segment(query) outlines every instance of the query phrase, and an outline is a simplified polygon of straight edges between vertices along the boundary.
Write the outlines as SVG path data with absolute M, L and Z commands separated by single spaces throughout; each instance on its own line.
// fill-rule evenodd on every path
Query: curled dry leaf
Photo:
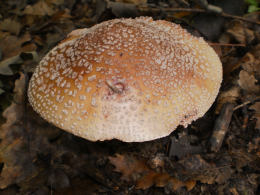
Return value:
M 146 165 L 146 163 L 145 159 L 140 159 L 140 160 L 134 157 L 124 155 L 116 154 L 116 157 L 109 157 L 109 162 L 115 166 L 115 171 L 118 172 L 122 173 L 122 174 L 121 178 L 128 181 L 132 181 L 136 182 L 136 189 L 141 189 L 145 190 L 154 185 L 158 187 L 164 187 L 168 185 L 172 188 L 173 192 L 181 187 L 186 187 L 188 191 L 192 190 L 195 185 L 196 185 L 196 181 L 194 180 L 181 181 L 171 176 L 167 173 L 163 172 L 164 173 L 159 173 L 153 170 Z
M 257 80 L 255 79 L 254 75 L 250 75 L 247 71 L 243 70 L 241 70 L 239 74 L 239 78 L 238 83 L 242 89 L 243 89 L 249 93 L 258 93 L 260 90 L 260 89 L 259 85 L 256 84 Z

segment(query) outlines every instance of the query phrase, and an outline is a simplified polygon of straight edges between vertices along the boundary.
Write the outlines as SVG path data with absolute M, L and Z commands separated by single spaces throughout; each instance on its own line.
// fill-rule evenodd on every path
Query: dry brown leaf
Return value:
M 31 15 L 42 16 L 46 16 L 46 15 L 50 16 L 54 14 L 55 12 L 45 1 L 41 0 L 39 1 L 33 5 L 31 6 L 32 5 L 27 5 L 23 13 L 26 15 Z
M 25 175 L 30 174 L 27 172 L 32 170 L 24 170 L 20 163 L 25 163 L 33 159 L 25 159 L 21 157 L 27 155 L 23 152 L 25 145 L 22 138 L 17 135 L 23 130 L 18 125 L 22 119 L 24 111 L 25 78 L 22 73 L 20 79 L 15 82 L 15 94 L 16 94 L 15 98 L 16 102 L 14 102 L 4 111 L 3 115 L 6 119 L 6 123 L 1 126 L 0 136 L 2 140 L 0 147 L 0 158 L 4 164 L 0 177 L 0 190 L 15 182 L 25 177 Z M 16 132 L 16 135 L 11 134 L 13 130 Z
M 258 129 L 260 129 L 260 102 L 256 102 L 251 106 L 248 108 L 255 110 L 255 112 L 253 116 L 256 120 L 256 124 L 255 128 Z
M 143 172 L 149 170 L 148 168 L 143 161 L 140 161 L 132 157 L 128 156 L 120 155 L 121 154 L 116 154 L 116 157 L 109 157 L 110 162 L 116 167 L 115 171 L 118 172 L 122 173 L 122 179 L 126 180 L 130 180 L 135 178 L 136 177 L 135 174 L 138 174 Z
M 48 4 L 61 5 L 64 3 L 64 0 L 46 0 L 46 1 Z
M 159 173 L 153 172 L 154 171 L 150 171 L 141 178 L 137 180 L 136 189 L 143 189 L 143 190 L 147 189 L 156 184 L 156 175 L 158 178 Z M 160 186 L 158 187 L 165 187 L 162 185 Z
M 7 31 L 13 34 L 17 35 L 19 34 L 22 27 L 21 23 L 18 22 L 9 18 L 6 19 L 0 22 L 0 30 Z
M 244 44 L 252 42 L 253 39 L 254 41 L 254 32 L 251 30 L 245 27 L 243 23 L 239 21 L 234 21 L 232 25 L 228 25 L 231 27 L 227 30 L 227 33 L 231 34 L 238 42 Z
M 216 115 L 217 113 L 218 115 L 221 109 L 224 104 L 229 102 L 230 103 L 236 103 L 237 100 L 240 96 L 240 88 L 237 86 L 235 86 L 226 91 L 221 91 L 217 100 L 217 105 L 215 111 Z
M 32 46 L 29 47 L 26 45 L 23 46 L 24 43 L 27 42 L 31 41 L 31 37 L 29 33 L 25 33 L 23 36 L 19 37 L 13 36 L 8 34 L 4 34 L 0 39 L 0 47 L 2 50 L 3 55 L 3 59 L 2 60 L 8 59 L 8 58 L 19 55 L 22 52 L 30 52 L 35 50 L 36 48 L 35 44 L 32 48 Z
M 232 170 L 228 165 L 227 167 L 225 162 L 224 166 L 222 163 L 217 162 L 215 163 L 219 163 L 217 167 L 213 162 L 209 163 L 203 159 L 200 155 L 196 154 L 198 155 L 193 155 L 182 160 L 178 161 L 178 163 L 184 170 L 181 171 L 186 177 L 190 179 L 190 183 L 192 181 L 199 181 L 202 183 L 212 184 L 216 182 L 217 183 L 221 184 L 225 182 L 231 177 Z
M 239 195 L 239 194 L 236 189 L 237 188 L 230 188 L 229 191 L 234 195 Z
M 134 157 L 117 154 L 116 153 L 116 157 L 109 157 L 110 163 L 114 165 L 115 167 L 115 171 L 118 172 L 122 173 L 122 179 L 127 180 L 127 181 L 132 180 L 136 182 L 136 189 L 141 189 L 145 190 L 154 185 L 158 187 L 164 187 L 168 185 L 170 185 L 174 191 L 180 188 L 185 186 L 186 187 L 188 191 L 192 190 L 196 183 L 197 182 L 192 180 L 186 181 L 184 182 L 172 177 L 167 173 L 159 173 L 153 170 L 146 165 L 146 161 L 143 159 L 139 160 Z
M 254 75 L 250 75 L 247 71 L 243 70 L 241 70 L 239 74 L 239 78 L 238 83 L 242 89 L 243 89 L 249 93 L 254 93 L 254 94 L 259 92 L 260 90 L 260 89 L 259 85 L 256 84 L 257 80 L 255 79 Z
M 257 67 L 254 65 L 256 65 L 255 62 L 256 58 L 255 60 L 254 54 L 253 56 L 250 52 L 246 53 L 245 57 L 244 55 L 240 62 L 243 69 L 247 71 L 249 73 L 253 73 L 257 71 Z

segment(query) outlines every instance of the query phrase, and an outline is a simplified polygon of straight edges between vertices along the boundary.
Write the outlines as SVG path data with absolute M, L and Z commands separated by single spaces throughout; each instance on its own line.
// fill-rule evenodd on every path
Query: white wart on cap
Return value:
M 28 93 L 29 101 L 36 112 L 40 114 L 44 119 L 61 128 L 76 135 L 92 141 L 101 140 L 117 139 L 128 142 L 138 142 L 151 140 L 169 135 L 178 125 L 186 126 L 203 115 L 213 103 L 219 90 L 222 79 L 222 65 L 214 50 L 201 38 L 194 37 L 178 25 L 162 20 L 154 21 L 146 16 L 134 19 L 116 19 L 104 22 L 87 29 L 79 29 L 69 34 L 67 38 L 54 48 L 45 56 L 37 67 L 30 81 Z

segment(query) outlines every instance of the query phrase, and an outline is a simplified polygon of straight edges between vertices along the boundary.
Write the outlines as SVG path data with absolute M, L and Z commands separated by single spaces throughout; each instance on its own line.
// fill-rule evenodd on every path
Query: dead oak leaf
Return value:
M 19 55 L 22 52 L 28 52 L 35 51 L 37 47 L 35 44 L 29 46 L 24 43 L 28 42 L 32 40 L 30 33 L 26 33 L 20 37 L 17 37 L 6 33 L 0 37 L 0 47 L 2 50 L 3 56 L 3 60 Z
M 114 165 L 116 169 L 114 170 L 117 172 L 123 173 L 122 174 L 122 179 L 129 181 L 130 180 L 136 178 L 136 176 L 134 175 L 147 171 L 148 169 L 144 162 L 136 159 L 129 156 L 119 155 L 121 154 L 116 154 L 116 157 L 109 157 L 109 159 L 110 163 Z
M 260 90 L 260 89 L 259 85 L 256 84 L 257 80 L 255 79 L 254 75 L 250 75 L 247 71 L 243 70 L 241 70 L 239 74 L 239 78 L 238 83 L 239 84 L 241 88 L 250 93 L 254 93 L 254 94 L 259 92 Z
M 172 177 L 168 173 L 162 172 L 164 173 L 157 172 L 153 170 L 146 165 L 146 163 L 145 159 L 138 159 L 132 156 L 128 156 L 124 155 L 116 154 L 116 157 L 109 157 L 109 162 L 115 166 L 115 171 L 118 172 L 122 173 L 122 179 L 129 181 L 133 181 L 136 182 L 136 189 L 141 189 L 145 190 L 154 185 L 158 187 L 164 187 L 168 185 L 170 185 L 173 191 L 177 190 L 181 187 L 186 187 L 189 192 L 195 186 L 196 182 L 196 181 L 192 180 L 184 181 L 184 182 Z

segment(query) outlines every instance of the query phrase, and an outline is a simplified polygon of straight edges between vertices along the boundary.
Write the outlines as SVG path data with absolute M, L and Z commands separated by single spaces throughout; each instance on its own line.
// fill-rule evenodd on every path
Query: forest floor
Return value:
M 166 0 L 162 1 L 144 0 L 118 0 L 114 1 L 102 0 L 9 0 L 0 2 L 0 142 L 0 195 L 25 194 L 41 195 L 50 194 L 168 194 L 217 194 L 248 195 L 260 193 L 260 72 L 260 15 L 257 1 L 229 0 L 208 1 L 217 7 L 204 6 L 191 0 Z M 214 104 L 204 116 L 191 124 L 187 128 L 179 127 L 168 136 L 157 140 L 141 143 L 126 143 L 116 140 L 100 142 L 91 142 L 72 135 L 46 122 L 35 113 L 28 102 L 26 94 L 28 82 L 36 66 L 44 55 L 59 42 L 65 38 L 68 33 L 77 28 L 86 28 L 109 19 L 124 17 L 136 17 L 139 16 L 150 16 L 156 19 L 163 19 L 179 24 L 195 36 L 202 36 L 215 50 L 223 63 L 223 82 L 218 96 Z M 221 143 L 215 143 L 215 139 L 220 139 Z

